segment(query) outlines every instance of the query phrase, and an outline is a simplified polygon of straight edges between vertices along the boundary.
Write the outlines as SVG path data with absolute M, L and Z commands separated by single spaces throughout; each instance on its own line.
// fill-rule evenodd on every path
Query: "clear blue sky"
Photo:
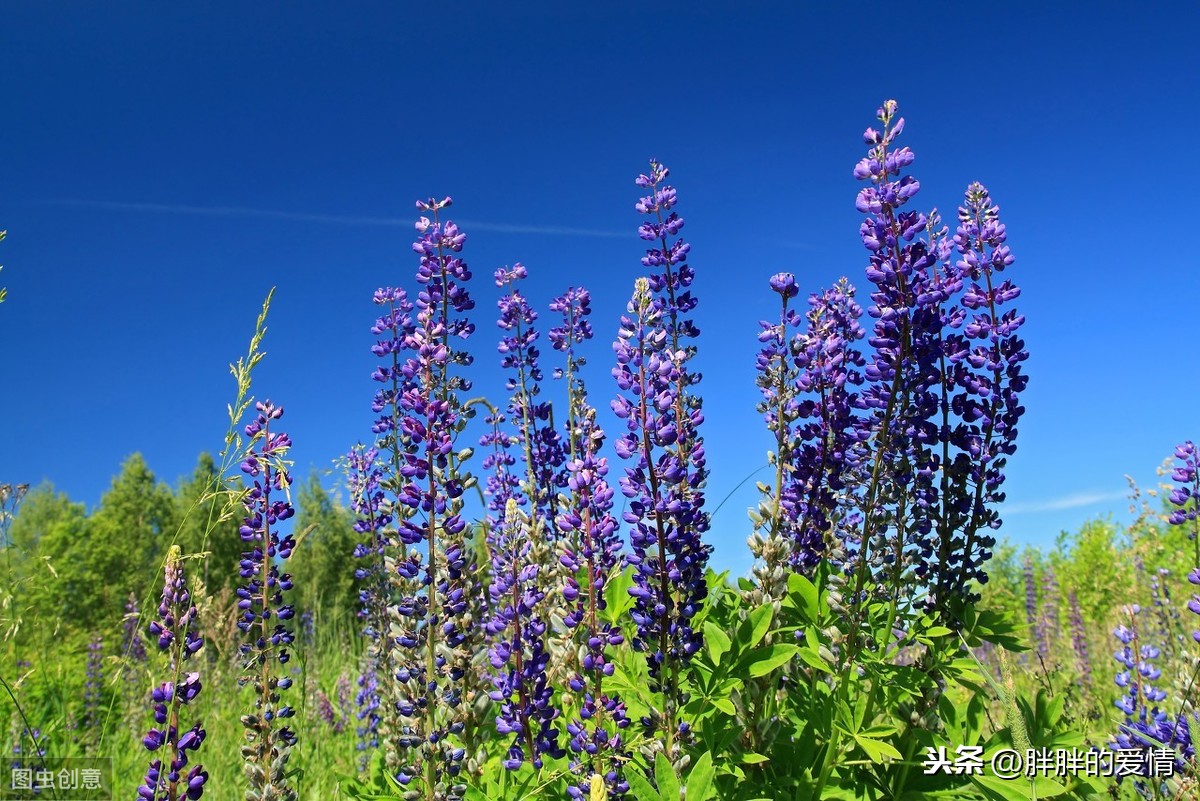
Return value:
M 1178 4 L 917 4 L 879 14 L 853 3 L 689 5 L 424 3 L 323 4 L 6 4 L 0 35 L 0 220 L 3 273 L 0 483 L 50 480 L 74 498 L 95 505 L 123 458 L 140 450 L 158 475 L 172 483 L 190 471 L 200 450 L 218 451 L 233 387 L 226 364 L 242 353 L 263 295 L 278 284 L 255 393 L 285 405 L 299 471 L 325 467 L 351 444 L 370 435 L 372 291 L 384 283 L 411 286 L 414 198 L 450 194 L 468 239 L 464 254 L 476 272 L 478 387 L 500 398 L 492 269 L 518 260 L 530 267 L 529 296 L 541 306 L 571 283 L 593 289 L 597 342 L 587 379 L 599 406 L 613 393 L 610 344 L 643 255 L 633 179 L 653 155 L 671 167 L 696 270 L 713 505 L 763 461 L 769 438 L 753 408 L 756 322 L 776 310 L 765 280 L 776 270 L 795 271 L 806 294 L 847 275 L 866 291 L 851 168 L 864 151 L 860 135 L 883 98 L 898 98 L 926 206 L 952 210 L 972 179 L 988 184 L 1009 227 L 1032 376 L 1017 454 L 1010 463 L 1005 533 L 1020 542 L 1048 544 L 1059 531 L 1111 510 L 1123 518 L 1125 472 L 1147 485 L 1178 440 L 1200 437 L 1200 369 L 1196 342 L 1200 271 L 1193 204 L 1200 111 L 1200 5 Z M 739 571 L 747 567 L 745 508 L 756 500 L 750 483 L 714 519 L 716 564 Z

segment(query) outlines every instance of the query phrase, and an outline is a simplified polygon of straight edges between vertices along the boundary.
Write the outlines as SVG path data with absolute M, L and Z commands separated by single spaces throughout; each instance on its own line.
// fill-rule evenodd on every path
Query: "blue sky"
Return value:
M 9 4 L 0 33 L 0 228 L 10 232 L 0 251 L 9 298 L 1 307 L 0 482 L 51 481 L 74 498 L 94 505 L 124 457 L 137 450 L 171 484 L 190 471 L 200 450 L 218 451 L 233 387 L 226 365 L 242 353 L 266 290 L 278 286 L 255 393 L 285 405 L 299 471 L 325 467 L 351 444 L 370 435 L 372 291 L 385 283 L 411 286 L 413 199 L 452 194 L 475 274 L 477 386 L 500 398 L 492 270 L 519 260 L 529 267 L 528 295 L 541 307 L 571 283 L 592 289 L 597 340 L 587 378 L 599 406 L 613 393 L 610 344 L 640 264 L 635 178 L 652 155 L 670 166 L 693 247 L 713 505 L 763 462 L 769 438 L 753 408 L 757 321 L 776 309 L 765 280 L 779 269 L 795 272 L 806 294 L 847 275 L 866 292 L 851 169 L 865 149 L 860 136 L 881 99 L 898 98 L 923 188 L 919 205 L 951 211 L 972 179 L 988 185 L 1009 228 L 1031 359 L 1018 454 L 1010 462 L 1005 532 L 1020 543 L 1049 544 L 1059 531 L 1110 511 L 1124 519 L 1124 473 L 1148 486 L 1178 440 L 1200 437 L 1200 374 L 1194 337 L 1200 274 L 1194 214 L 1188 205 L 1200 119 L 1200 6 L 1158 3 L 1132 12 L 1107 3 L 929 5 L 880 16 L 857 4 L 747 4 L 693 8 L 623 4 L 427 4 L 269 5 Z M 714 518 L 716 565 L 744 571 L 751 481 Z

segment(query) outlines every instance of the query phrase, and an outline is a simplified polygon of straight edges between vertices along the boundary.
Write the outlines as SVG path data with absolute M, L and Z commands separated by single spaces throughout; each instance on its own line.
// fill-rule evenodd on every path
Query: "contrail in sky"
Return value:
M 1127 491 L 1099 492 L 1077 492 L 1049 500 L 1014 504 L 1001 504 L 1000 511 L 1004 514 L 1036 513 L 1074 509 L 1123 498 L 1127 496 Z
M 71 206 L 100 209 L 203 216 L 255 218 L 321 224 L 368 226 L 411 227 L 414 221 L 402 218 L 321 214 L 284 211 L 233 206 L 199 206 L 175 204 L 82 200 L 56 200 L 48 202 L 52 205 Z M 597 238 L 629 238 L 634 232 L 632 226 L 629 232 L 620 232 L 562 226 L 498 223 L 458 219 L 459 223 L 466 228 L 497 233 L 592 237 Z

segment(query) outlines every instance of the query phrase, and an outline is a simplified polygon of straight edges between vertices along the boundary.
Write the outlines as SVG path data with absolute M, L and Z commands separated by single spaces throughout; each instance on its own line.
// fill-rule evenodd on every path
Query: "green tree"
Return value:
M 79 543 L 87 537 L 87 515 L 83 504 L 73 502 L 63 493 L 56 492 L 52 484 L 44 483 L 27 493 L 9 531 L 10 544 L 5 550 L 4 564 L 7 610 L 4 629 L 23 639 L 35 629 L 33 612 L 40 621 L 54 619 L 60 624 L 73 622 L 80 605 L 74 600 L 80 591 L 78 575 L 73 565 Z
M 169 488 L 157 480 L 141 455 L 136 453 L 128 458 L 88 522 L 88 536 L 74 548 L 73 569 L 79 573 L 78 581 L 87 589 L 79 601 L 88 603 L 88 613 L 84 615 L 91 628 L 120 618 L 129 592 L 134 591 L 139 598 L 145 598 L 158 573 L 166 542 L 175 532 L 177 518 L 175 500 Z
M 352 512 L 334 501 L 322 486 L 314 471 L 298 494 L 298 512 L 295 519 L 298 542 L 289 566 L 296 592 L 293 597 L 298 612 L 310 611 L 324 622 L 346 621 L 357 612 L 358 598 L 354 580 L 352 555 L 357 541 Z

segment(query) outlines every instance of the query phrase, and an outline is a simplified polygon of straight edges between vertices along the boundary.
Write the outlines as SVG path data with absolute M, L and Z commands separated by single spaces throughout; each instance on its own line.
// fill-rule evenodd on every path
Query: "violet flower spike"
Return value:
M 556 758 L 565 754 L 558 742 L 560 732 L 554 722 L 560 713 L 554 706 L 554 693 L 545 673 L 550 658 L 544 643 L 548 626 L 542 616 L 546 593 L 538 587 L 540 566 L 529 558 L 531 547 L 529 520 L 521 513 L 516 499 L 509 498 L 506 505 L 504 525 L 493 530 L 489 544 L 492 560 L 492 583 L 489 588 L 494 616 L 484 627 L 490 641 L 489 658 L 494 689 L 490 694 L 491 699 L 500 704 L 500 713 L 496 718 L 497 733 L 513 737 L 503 765 L 513 771 L 527 761 L 540 770 L 545 756 Z
M 201 691 L 199 672 L 187 672 L 187 665 L 204 644 L 197 631 L 196 610 L 188 592 L 180 548 L 174 545 L 168 551 L 165 566 L 164 585 L 158 618 L 147 627 L 151 637 L 167 656 L 169 680 L 162 683 L 151 692 L 151 707 L 155 723 L 142 740 L 144 747 L 156 756 L 150 762 L 142 784 L 137 790 L 138 798 L 147 801 L 179 801 L 185 798 L 194 801 L 202 796 L 209 775 L 200 764 L 193 764 L 188 753 L 198 751 L 207 735 L 199 722 L 184 730 L 183 707 L 194 701 Z
M 1139 638 L 1138 619 L 1141 608 L 1135 604 L 1124 608 L 1124 616 L 1129 623 L 1119 625 L 1112 633 L 1123 646 L 1114 656 L 1123 669 L 1115 678 L 1115 684 L 1125 693 L 1114 703 L 1124 714 L 1124 719 L 1109 747 L 1114 750 L 1130 749 L 1146 751 L 1159 748 L 1160 743 L 1176 750 L 1176 770 L 1183 770 L 1185 763 L 1193 760 L 1195 755 L 1186 713 L 1176 717 L 1170 713 L 1166 692 L 1156 684 L 1162 676 L 1162 671 L 1154 664 L 1160 655 L 1160 648 L 1145 643 Z M 1147 762 L 1143 761 L 1137 775 L 1145 776 Z
M 1174 454 L 1177 462 L 1172 471 L 1171 478 L 1177 484 L 1169 494 L 1169 500 L 1175 507 L 1168 517 L 1168 524 L 1189 527 L 1188 538 L 1193 541 L 1194 551 L 1194 567 L 1200 568 L 1200 499 L 1200 456 L 1195 445 L 1190 439 L 1175 447 Z
M 466 543 L 467 523 L 462 517 L 463 493 L 474 485 L 475 478 L 462 469 L 455 443 L 468 418 L 460 394 L 471 389 L 471 382 L 459 370 L 471 364 L 472 356 L 457 343 L 470 337 L 475 328 L 466 315 L 475 305 L 465 286 L 472 274 L 460 255 L 467 237 L 456 224 L 440 216 L 451 200 L 417 201 L 418 209 L 431 215 L 419 219 L 413 250 L 421 257 L 415 280 L 422 286 L 414 301 L 415 314 L 400 339 L 396 369 L 405 381 L 397 402 L 398 438 L 385 484 L 395 503 L 395 596 L 392 623 L 397 649 L 392 670 L 397 690 L 396 707 L 402 728 L 389 735 L 388 749 L 405 755 L 404 763 L 388 769 L 403 786 L 420 777 L 425 801 L 460 798 L 466 789 L 458 781 L 466 751 L 460 744 L 468 709 L 463 703 L 474 644 L 467 639 L 479 636 L 479 625 L 471 619 L 472 588 L 476 569 Z
M 247 738 L 241 754 L 248 764 L 248 799 L 271 797 L 286 801 L 294 801 L 297 793 L 287 777 L 286 764 L 298 737 L 286 723 L 294 714 L 293 707 L 281 702 L 281 693 L 292 685 L 291 677 L 277 674 L 275 666 L 289 663 L 294 636 L 290 623 L 295 614 L 292 606 L 284 602 L 284 593 L 292 589 L 292 577 L 279 568 L 290 556 L 295 544 L 291 534 L 282 534 L 279 526 L 295 514 L 286 490 L 292 482 L 285 459 L 292 443 L 287 434 L 271 431 L 273 421 L 280 419 L 284 410 L 268 401 L 255 403 L 256 416 L 244 429 L 250 441 L 250 454 L 241 466 L 249 485 L 243 503 L 247 512 L 240 533 L 248 548 L 241 561 L 241 576 L 246 582 L 236 590 L 241 617 L 237 625 L 247 637 L 240 646 L 243 674 L 240 684 L 248 684 L 254 689 L 252 712 L 242 718 Z
M 621 631 L 599 618 L 606 607 L 605 584 L 621 567 L 621 544 L 612 510 L 614 493 L 607 481 L 608 459 L 599 455 L 606 435 L 596 421 L 596 410 L 589 403 L 586 387 L 579 374 L 585 361 L 576 348 L 593 337 L 590 315 L 590 295 L 586 289 L 573 287 L 550 303 L 550 310 L 562 314 L 562 323 L 547 332 L 553 348 L 566 356 L 565 368 L 555 372 L 567 382 L 568 411 L 565 429 L 568 451 L 566 492 L 557 523 L 562 535 L 557 563 L 566 572 L 562 595 L 568 609 L 563 621 L 573 635 L 574 650 L 582 652 L 578 672 L 567 681 L 569 690 L 581 696 L 579 716 L 567 723 L 572 771 L 579 779 L 567 787 L 568 796 L 578 799 L 590 796 L 593 776 L 605 784 L 609 797 L 621 797 L 630 789 L 621 774 L 627 757 L 621 732 L 630 725 L 625 705 L 616 692 L 604 689 L 604 678 L 614 672 L 608 649 L 625 644 Z
M 628 591 L 635 601 L 631 615 L 638 629 L 632 643 L 635 650 L 646 653 L 653 688 L 663 696 L 664 733 L 669 752 L 681 730 L 677 715 L 680 704 L 679 673 L 702 645 L 702 637 L 689 623 L 708 595 L 704 572 L 710 550 L 701 537 L 709 522 L 702 510 L 702 473 L 679 459 L 681 430 L 692 431 L 692 424 L 678 422 L 676 396 L 680 384 L 677 363 L 668 351 L 668 335 L 661 310 L 651 296 L 649 280 L 638 279 L 615 345 L 617 365 L 612 371 L 621 392 L 611 404 L 616 416 L 625 421 L 627 432 L 614 442 L 619 457 L 632 462 L 618 483 L 629 502 L 623 519 L 631 525 L 629 564 L 634 567 L 634 586 Z M 698 445 L 691 449 L 694 454 L 704 450 Z

